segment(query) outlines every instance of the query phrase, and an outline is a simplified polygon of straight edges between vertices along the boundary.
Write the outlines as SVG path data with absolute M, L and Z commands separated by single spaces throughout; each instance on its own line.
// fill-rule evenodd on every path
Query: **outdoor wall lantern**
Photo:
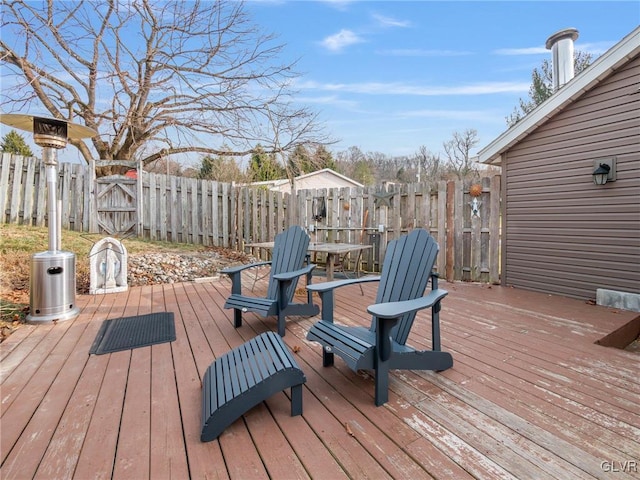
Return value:
M 596 168 L 593 173 L 593 180 L 596 185 L 603 185 L 607 183 L 607 178 L 610 171 L 610 166 L 603 163 Z
M 599 185 L 604 185 L 608 182 L 616 181 L 616 172 L 615 168 L 616 164 L 616 157 L 610 157 L 612 158 L 602 159 L 597 160 L 593 163 L 595 168 L 592 174 L 593 178 L 594 184 Z

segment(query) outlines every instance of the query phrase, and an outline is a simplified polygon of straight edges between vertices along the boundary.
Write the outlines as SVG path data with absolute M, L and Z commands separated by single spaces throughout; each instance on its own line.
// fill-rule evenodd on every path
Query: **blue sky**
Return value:
M 298 70 L 304 73 L 296 86 L 300 100 L 318 111 L 330 134 L 341 141 L 331 148 L 337 152 L 356 145 L 364 152 L 376 151 L 389 155 L 412 155 L 423 145 L 435 153 L 442 151 L 442 142 L 451 139 L 452 132 L 477 129 L 480 149 L 506 129 L 506 119 L 521 98 L 528 98 L 532 70 L 552 55 L 545 47 L 546 39 L 555 32 L 570 27 L 578 29 L 580 35 L 575 44 L 576 49 L 592 53 L 595 59 L 640 24 L 640 1 L 590 1 L 586 2 L 518 1 L 297 1 L 255 0 L 246 5 L 258 23 L 275 33 L 287 46 L 285 53 L 292 58 L 300 57 Z
M 546 39 L 555 32 L 572 26 L 580 32 L 574 48 L 593 54 L 594 60 L 640 24 L 640 1 L 464 1 L 266 0 L 248 0 L 244 7 L 261 28 L 278 36 L 278 41 L 284 44 L 282 63 L 300 59 L 296 69 L 302 73 L 295 85 L 297 101 L 317 111 L 328 135 L 339 141 L 329 148 L 337 153 L 354 146 L 366 153 L 377 152 L 391 156 L 412 155 L 423 145 L 435 154 L 443 152 L 442 144 L 456 132 L 477 129 L 479 142 L 475 151 L 487 145 L 507 128 L 506 119 L 517 105 L 520 98 L 528 98 L 532 70 L 551 58 L 551 52 L 545 49 Z M 81 158 L 74 148 L 69 148 L 60 156 L 69 161 Z M 10 130 L 0 125 L 0 135 Z M 41 150 L 30 142 L 35 153 Z

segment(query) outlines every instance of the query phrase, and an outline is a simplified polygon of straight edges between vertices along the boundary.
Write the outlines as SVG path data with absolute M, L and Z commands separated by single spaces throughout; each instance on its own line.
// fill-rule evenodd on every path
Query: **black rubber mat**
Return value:
M 175 341 L 176 337 L 175 333 L 174 316 L 172 312 L 162 312 L 158 313 L 112 319 L 104 321 L 94 341 L 89 353 L 99 355 L 119 351 L 132 349 L 156 344 Z

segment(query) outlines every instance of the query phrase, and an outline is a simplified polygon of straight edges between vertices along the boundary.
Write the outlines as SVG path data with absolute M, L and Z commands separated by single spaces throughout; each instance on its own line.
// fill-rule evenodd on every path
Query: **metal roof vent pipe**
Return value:
M 558 91 L 562 86 L 571 80 L 574 76 L 574 42 L 579 36 L 577 28 L 568 28 L 557 32 L 549 37 L 546 42 L 546 48 L 552 50 L 552 71 L 554 92 Z

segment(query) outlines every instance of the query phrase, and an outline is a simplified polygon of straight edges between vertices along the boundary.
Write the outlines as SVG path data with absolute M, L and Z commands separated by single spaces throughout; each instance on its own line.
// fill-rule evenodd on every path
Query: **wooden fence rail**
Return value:
M 131 175 L 95 178 L 95 162 L 90 165 L 61 163 L 58 170 L 58 194 L 62 228 L 115 236 L 135 235 L 139 238 L 215 246 L 244 250 L 246 243 L 271 241 L 277 233 L 291 225 L 298 224 L 306 228 L 314 241 L 370 244 L 362 258 L 362 268 L 367 271 L 378 271 L 388 242 L 415 228 L 425 228 L 436 238 L 441 249 L 437 266 L 439 272 L 449 280 L 499 283 L 500 207 L 500 176 L 481 178 L 482 193 L 475 198 L 470 195 L 469 186 L 457 181 L 355 188 L 300 190 L 294 194 L 270 191 L 266 189 L 144 172 L 138 164 Z M 38 159 L 2 153 L 0 176 L 0 222 L 46 226 L 47 199 L 44 164 Z

